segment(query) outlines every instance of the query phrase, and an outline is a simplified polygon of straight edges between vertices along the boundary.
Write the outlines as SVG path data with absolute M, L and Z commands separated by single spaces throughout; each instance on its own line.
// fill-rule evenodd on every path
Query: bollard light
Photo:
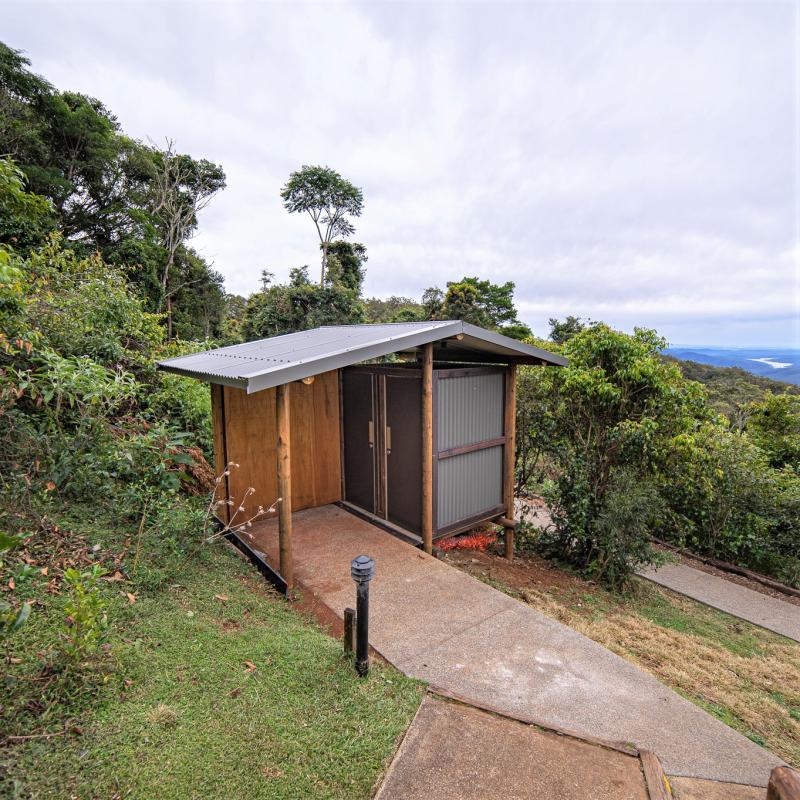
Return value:
M 373 559 L 365 555 L 359 555 L 351 561 L 351 576 L 354 581 L 359 584 L 371 581 L 374 576 L 375 570 L 375 565 Z
M 371 557 L 364 555 L 359 555 L 351 561 L 351 575 L 357 586 L 356 627 L 356 670 L 361 677 L 367 676 L 369 668 L 368 647 L 369 599 L 369 583 L 375 575 L 375 563 Z

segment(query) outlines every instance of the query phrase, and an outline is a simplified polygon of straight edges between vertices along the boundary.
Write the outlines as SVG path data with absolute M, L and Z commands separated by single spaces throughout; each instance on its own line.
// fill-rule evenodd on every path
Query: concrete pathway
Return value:
M 456 569 L 416 549 L 337 507 L 327 506 L 294 514 L 294 550 L 296 578 L 338 615 L 355 603 L 355 589 L 349 574 L 350 559 L 363 552 L 375 558 L 378 569 L 371 590 L 371 643 L 384 657 L 402 671 L 473 702 L 581 737 L 628 743 L 656 753 L 668 774 L 766 787 L 770 770 L 784 762 L 665 687 L 656 679 L 586 637 Z M 252 529 L 252 541 L 277 564 L 277 524 L 272 520 Z
M 474 708 L 437 699 L 429 695 L 423 701 L 376 795 L 376 800 L 484 800 L 488 798 L 558 800 L 649 800 L 639 758 L 541 730 L 507 718 L 502 718 Z
M 657 569 L 643 570 L 639 572 L 642 577 L 722 611 L 792 639 L 800 643 L 800 606 L 780 600 L 725 579 L 682 564 L 669 564 Z

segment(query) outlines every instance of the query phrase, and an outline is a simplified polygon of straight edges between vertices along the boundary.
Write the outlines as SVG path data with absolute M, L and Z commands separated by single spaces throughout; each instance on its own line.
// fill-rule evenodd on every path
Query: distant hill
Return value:
M 667 354 L 679 359 L 720 367 L 736 367 L 758 376 L 781 382 L 800 385 L 800 350 L 788 348 L 725 348 L 703 347 L 678 347 L 667 349 Z
M 762 400 L 768 392 L 781 393 L 800 394 L 800 386 L 755 374 L 738 367 L 728 367 L 714 366 L 696 361 L 676 358 L 673 351 L 667 351 L 665 358 L 676 363 L 686 378 L 704 384 L 709 396 L 710 403 L 718 411 L 725 414 L 733 421 L 738 417 L 738 409 L 749 403 Z

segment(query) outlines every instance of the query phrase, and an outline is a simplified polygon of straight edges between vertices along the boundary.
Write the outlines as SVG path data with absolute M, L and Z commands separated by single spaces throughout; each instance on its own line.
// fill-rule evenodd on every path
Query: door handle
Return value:
M 391 454 L 392 444 L 391 427 L 387 426 L 386 429 L 386 446 L 387 454 Z
M 374 423 L 371 419 L 368 423 L 368 440 L 369 446 L 371 449 L 374 445 Z

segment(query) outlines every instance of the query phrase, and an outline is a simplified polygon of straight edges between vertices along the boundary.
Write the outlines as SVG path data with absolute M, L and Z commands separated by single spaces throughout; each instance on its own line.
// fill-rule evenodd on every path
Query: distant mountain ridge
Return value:
M 758 376 L 768 378 L 775 381 L 800 385 L 800 349 L 786 348 L 721 348 L 696 346 L 677 346 L 666 349 L 666 354 L 681 360 L 692 361 L 717 367 L 736 367 Z

